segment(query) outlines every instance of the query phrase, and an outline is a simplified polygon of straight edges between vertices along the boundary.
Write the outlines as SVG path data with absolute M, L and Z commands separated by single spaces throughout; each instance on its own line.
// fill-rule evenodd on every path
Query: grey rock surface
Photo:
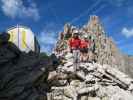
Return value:
M 84 36 L 88 35 L 86 36 L 90 37 L 91 35 L 91 39 L 95 41 L 95 46 L 96 48 L 94 50 L 96 55 L 95 57 L 95 61 L 100 64 L 108 64 L 116 68 L 125 73 L 131 77 L 133 78 L 133 56 L 129 56 L 122 53 L 117 46 L 112 38 L 113 37 L 108 37 L 106 31 L 105 33 L 104 28 L 100 21 L 99 17 L 97 16 L 91 16 L 90 19 L 87 24 L 80 28 L 75 28 L 77 27 L 70 25 L 72 24 L 66 24 L 64 27 L 63 36 L 64 34 L 64 39 L 59 38 L 58 41 L 60 41 L 60 43 L 58 43 L 58 47 L 56 44 L 55 49 L 57 50 L 56 52 L 57 56 L 58 54 L 66 57 L 64 58 L 70 61 L 73 59 L 70 59 L 72 55 L 68 52 L 68 55 L 66 52 L 69 47 L 65 48 L 67 49 L 61 49 L 63 50 L 59 51 L 61 53 L 58 53 L 59 45 L 62 45 L 63 42 L 65 47 L 66 45 L 67 47 L 67 42 L 72 35 L 74 30 L 75 30 L 79 31 L 81 40 Z M 70 36 L 66 38 L 67 35 L 71 35 Z M 62 35 L 61 33 L 60 35 Z M 64 42 L 65 40 L 65 44 Z
M 46 100 L 44 99 L 40 99 L 43 98 L 41 97 L 46 98 L 46 91 L 48 91 L 48 87 L 50 86 L 46 83 L 46 81 L 48 74 L 48 69 L 51 65 L 49 64 L 52 64 L 50 60 L 49 59 L 41 58 L 40 58 L 39 54 L 38 54 L 31 52 L 28 54 L 22 52 L 13 44 L 9 42 L 8 41 L 8 35 L 4 34 L 4 36 L 2 35 L 0 35 L 0 100 Z M 44 68 L 43 69 L 43 70 L 40 69 Z
M 129 77 L 129 76 L 115 68 L 113 68 L 109 65 L 102 65 L 95 63 L 80 63 L 79 67 L 80 69 L 79 71 L 69 70 L 70 69 L 75 66 L 70 64 L 70 60 L 69 62 L 61 66 L 58 67 L 60 67 L 60 71 L 57 67 L 56 73 L 55 71 L 56 74 L 49 73 L 49 80 L 50 80 L 52 80 L 51 83 L 53 83 L 51 88 L 51 92 L 49 92 L 47 96 L 48 96 L 49 99 L 47 100 L 55 100 L 53 99 L 60 100 L 132 100 L 133 96 L 132 92 L 133 90 L 133 79 Z M 65 80 L 66 84 L 62 84 L 61 81 L 61 80 Z M 61 74 L 62 75 L 65 74 L 65 77 L 61 78 Z M 51 74 L 53 74 L 52 75 L 54 76 L 50 78 Z M 56 80 L 57 78 L 59 80 Z M 57 85 L 58 82 L 58 87 Z M 64 68 L 65 66 L 65 70 Z M 60 82 L 60 86 L 59 84 Z M 55 82 L 56 81 L 56 84 Z
M 55 47 L 55 53 L 59 58 L 61 54 L 62 63 L 63 62 L 56 70 L 56 75 L 49 79 L 52 84 L 51 92 L 48 93 L 48 100 L 55 100 L 53 99 L 60 100 L 132 100 L 133 98 L 133 67 L 133 59 L 131 56 L 127 56 L 121 53 L 114 41 L 111 37 L 108 37 L 104 30 L 104 28 L 101 23 L 98 17 L 99 16 L 91 16 L 89 21 L 87 24 L 80 28 L 76 28 L 76 27 L 69 24 L 65 24 L 64 31 L 61 33 L 56 46 Z M 87 35 L 89 39 L 90 35 L 91 37 L 91 41 L 94 40 L 94 42 L 95 46 L 93 55 L 89 54 L 90 59 L 89 60 L 89 61 L 79 63 L 78 66 L 79 69 L 76 72 L 73 63 L 73 56 L 70 52 L 68 44 L 67 44 L 69 40 L 72 36 L 74 30 L 78 30 L 80 39 L 84 39 L 82 38 Z M 52 79 L 59 79 L 55 82 L 62 80 L 67 80 L 66 84 L 60 85 L 61 86 L 56 86 L 57 84 L 53 81 L 56 81 Z M 64 48 L 62 44 L 63 44 L 68 47 Z M 89 46 L 93 48 L 94 45 Z M 49 76 L 53 76 L 51 75 L 49 74 Z M 60 77 L 63 76 L 62 78 Z M 56 92 L 59 91 L 61 92 Z

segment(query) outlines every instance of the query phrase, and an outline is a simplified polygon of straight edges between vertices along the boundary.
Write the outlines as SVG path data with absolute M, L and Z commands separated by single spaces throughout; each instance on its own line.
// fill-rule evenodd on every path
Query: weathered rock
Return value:
M 61 96 L 66 98 L 66 100 L 72 99 L 75 100 L 94 100 L 101 100 L 102 97 L 103 99 L 108 100 L 116 100 L 113 98 L 117 98 L 119 100 L 119 98 L 124 98 L 123 100 L 126 100 L 123 96 L 117 96 L 123 94 L 123 95 L 127 95 L 129 99 L 133 96 L 132 93 L 132 88 L 133 82 L 132 84 L 132 79 L 128 77 L 128 76 L 114 68 L 113 68 L 108 65 L 102 65 L 95 63 L 92 64 L 88 63 L 81 63 L 79 66 L 80 70 L 78 71 L 68 71 L 69 68 L 73 68 L 74 66 L 72 65 L 68 67 L 65 66 L 66 68 L 65 70 L 63 65 L 58 67 L 56 72 L 59 74 L 58 79 L 56 81 L 60 82 L 61 78 L 59 78 L 59 76 L 62 75 L 58 73 L 64 73 L 67 77 L 64 78 L 67 80 L 67 83 L 62 85 L 57 86 L 59 87 L 54 87 L 55 91 L 56 89 L 59 91 L 64 91 L 60 94 L 60 98 Z M 116 92 L 119 90 L 120 91 L 116 96 Z M 70 76 L 72 75 L 75 76 L 75 77 Z M 54 84 L 54 82 L 55 80 L 52 80 Z M 56 84 L 52 85 L 55 86 L 56 86 Z M 109 70 L 113 69 L 112 70 L 112 71 Z M 108 91 L 105 90 L 108 89 Z M 124 82 L 125 80 L 125 84 Z M 92 99 L 91 97 L 92 95 Z M 50 100 L 52 100 L 51 98 Z M 62 98 L 61 100 L 63 100 Z M 61 71 L 63 72 L 60 72 Z M 114 90 L 111 90 L 112 89 Z M 111 92 L 112 91 L 114 92 Z
M 88 100 L 88 97 L 86 96 L 82 96 L 81 95 L 80 100 Z
M 34 53 L 31 52 L 27 54 L 22 52 L 13 44 L 9 42 L 8 41 L 9 37 L 4 34 L 5 35 L 1 34 L 3 35 L 0 35 L 0 100 L 36 100 L 42 97 L 46 97 L 46 91 L 48 91 L 48 89 L 49 85 L 45 83 L 48 75 L 48 68 L 50 68 L 50 65 L 48 64 L 52 64 L 50 60 L 48 59 L 43 58 L 43 59 L 38 56 L 38 54 Z M 45 70 L 40 70 L 43 68 Z
M 133 96 L 132 94 L 131 96 L 131 93 L 127 91 L 123 91 L 125 90 L 118 88 L 120 87 L 114 86 L 109 86 L 105 87 L 101 87 L 97 93 L 97 95 L 101 98 L 105 98 L 106 96 L 107 100 L 121 100 L 119 99 L 124 100 L 132 100 Z
M 88 97 L 88 99 L 86 100 L 101 100 L 100 98 L 96 97 Z M 109 99 L 101 99 L 103 100 L 107 100 Z

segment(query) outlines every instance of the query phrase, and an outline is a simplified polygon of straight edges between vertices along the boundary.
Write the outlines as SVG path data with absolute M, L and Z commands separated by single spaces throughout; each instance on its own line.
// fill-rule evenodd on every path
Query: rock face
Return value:
M 132 62 L 132 57 L 124 56 L 119 50 L 113 41 L 113 39 L 107 36 L 98 17 L 96 16 L 91 16 L 89 22 L 81 28 L 80 29 L 73 26 L 69 24 L 65 24 L 64 31 L 60 33 L 59 39 L 55 47 L 55 54 L 60 58 L 61 58 L 62 62 L 57 68 L 55 71 L 50 72 L 47 80 L 50 85 L 51 83 L 51 88 L 49 93 L 47 93 L 47 99 L 50 100 L 132 100 L 133 98 L 133 79 L 129 77 L 133 77 L 132 74 L 132 67 L 131 68 L 128 66 L 132 66 L 131 62 Z M 76 67 L 79 69 L 75 71 L 75 65 L 73 65 L 73 55 L 69 52 L 68 41 L 72 36 L 74 30 L 78 30 L 80 38 L 82 39 L 86 35 L 91 38 L 92 41 L 94 41 L 96 47 L 95 48 L 94 56 L 95 62 L 92 61 L 90 64 L 88 61 L 86 63 L 80 62 Z
M 64 31 L 60 33 L 59 39 L 55 47 L 56 48 L 55 50 L 58 55 L 63 56 L 67 53 L 68 49 L 68 39 L 72 37 L 73 33 L 74 30 L 78 30 L 80 34 L 80 38 L 83 39 L 84 36 L 87 35 L 89 39 L 90 36 L 91 38 L 91 40 L 95 42 L 95 58 L 97 62 L 97 63 L 102 64 L 108 64 L 114 67 L 115 67 L 123 72 L 127 74 L 131 77 L 133 78 L 133 73 L 132 75 L 133 69 L 132 63 L 133 61 L 133 57 L 130 57 L 123 54 L 121 52 L 117 47 L 114 42 L 112 38 L 107 36 L 106 32 L 105 32 L 103 27 L 98 16 L 91 16 L 90 19 L 87 24 L 80 28 L 76 28 L 76 27 L 69 24 L 66 24 L 64 27 Z
M 46 92 L 49 88 L 48 85 L 46 81 L 48 73 L 48 68 L 52 65 L 50 65 L 51 63 L 49 59 L 40 58 L 39 55 L 32 52 L 28 54 L 26 54 L 22 52 L 13 44 L 9 42 L 8 43 L 9 35 L 7 34 L 4 34 L 0 35 L 0 100 L 45 100 L 46 96 Z
M 131 75 L 129 76 L 133 78 L 133 57 L 131 56 L 124 55 L 124 60 L 125 58 L 124 62 L 125 60 L 125 73 L 129 75 Z

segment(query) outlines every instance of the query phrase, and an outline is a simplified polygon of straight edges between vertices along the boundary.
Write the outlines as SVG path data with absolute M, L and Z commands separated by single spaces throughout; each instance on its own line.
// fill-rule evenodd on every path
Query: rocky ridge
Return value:
M 80 34 L 80 38 L 82 39 L 85 35 L 87 35 L 89 39 L 90 35 L 93 41 L 94 40 L 96 45 L 95 52 L 95 58 L 97 62 L 98 63 L 102 65 L 103 64 L 109 64 L 111 66 L 115 67 L 119 70 L 127 74 L 131 77 L 133 78 L 133 73 L 132 75 L 133 69 L 132 63 L 133 61 L 133 57 L 123 54 L 122 53 L 117 46 L 112 38 L 108 36 L 104 29 L 104 28 L 98 16 L 90 16 L 90 18 L 87 24 L 86 24 L 82 27 L 81 28 L 77 28 L 77 27 L 70 24 L 69 23 L 65 24 L 63 32 L 61 32 L 59 38 L 55 47 L 58 50 L 55 50 L 57 55 L 61 55 L 62 56 L 66 54 L 67 54 L 68 46 L 68 40 L 72 35 L 74 30 L 78 30 Z
M 50 85 L 51 83 L 51 88 L 49 93 L 47 93 L 47 99 L 50 100 L 132 100 L 133 96 L 133 81 L 132 77 L 132 73 L 128 73 L 132 71 L 132 67 L 130 67 L 127 63 L 127 61 L 128 57 L 123 55 L 119 50 L 113 41 L 113 39 L 107 36 L 98 17 L 96 16 L 91 16 L 89 22 L 81 28 L 76 28 L 76 27 L 69 24 L 65 24 L 64 31 L 60 33 L 59 39 L 55 47 L 55 52 L 56 56 L 60 58 L 62 62 L 57 68 L 55 71 L 50 72 L 47 80 Z M 78 30 L 80 34 L 80 38 L 82 39 L 85 35 L 91 36 L 95 41 L 96 45 L 95 56 L 94 55 L 95 59 L 96 62 L 90 62 L 92 63 L 87 62 L 85 63 L 81 62 L 78 64 L 79 70 L 77 71 L 74 70 L 73 59 L 72 54 L 68 52 L 68 43 L 69 37 L 70 39 L 72 35 L 74 30 Z M 132 63 L 128 60 L 129 62 Z

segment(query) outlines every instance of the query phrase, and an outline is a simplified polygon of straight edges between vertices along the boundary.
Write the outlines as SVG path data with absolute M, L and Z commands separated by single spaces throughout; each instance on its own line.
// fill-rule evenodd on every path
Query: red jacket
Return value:
M 89 48 L 89 41 L 82 40 L 80 46 L 80 48 Z
M 69 47 L 72 49 L 79 49 L 81 44 L 81 39 L 77 38 L 78 39 L 72 38 L 69 40 Z

